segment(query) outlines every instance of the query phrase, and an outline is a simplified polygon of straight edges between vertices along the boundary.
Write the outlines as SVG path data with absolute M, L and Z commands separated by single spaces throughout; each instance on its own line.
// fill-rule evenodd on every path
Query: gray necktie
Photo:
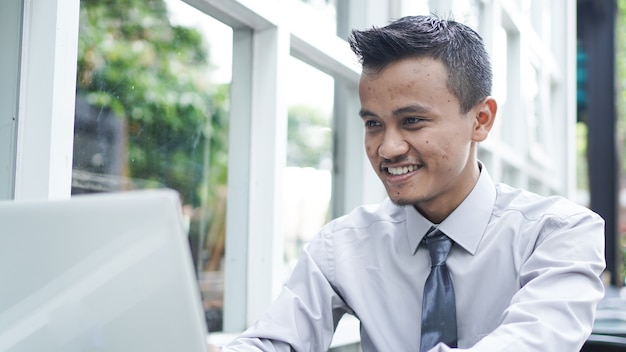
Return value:
M 444 234 L 436 228 L 431 227 L 423 241 L 427 246 L 430 252 L 431 258 L 431 272 L 428 277 L 425 284 L 422 308 L 422 323 L 420 352 L 428 351 L 438 343 L 443 342 L 450 347 L 457 347 L 456 308 L 454 290 L 449 271 L 445 263 L 453 242 Z

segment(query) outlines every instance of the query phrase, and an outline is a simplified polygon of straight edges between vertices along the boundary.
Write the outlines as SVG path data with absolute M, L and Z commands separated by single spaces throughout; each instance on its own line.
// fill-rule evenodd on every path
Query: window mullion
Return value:
M 20 84 L 18 101 L 15 188 L 14 199 L 41 199 L 66 198 L 70 196 L 73 146 L 74 104 L 75 100 L 79 11 L 79 0 L 25 0 L 20 69 Z

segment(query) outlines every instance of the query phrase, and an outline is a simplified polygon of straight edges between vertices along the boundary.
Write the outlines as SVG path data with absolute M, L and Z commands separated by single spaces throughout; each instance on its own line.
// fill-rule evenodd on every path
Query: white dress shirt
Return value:
M 447 263 L 455 287 L 458 333 L 458 350 L 440 344 L 430 351 L 578 351 L 591 332 L 597 303 L 603 297 L 604 289 L 600 276 L 604 269 L 604 221 L 594 213 L 561 197 L 543 197 L 502 184 L 494 185 L 484 166 L 478 181 L 471 193 L 438 227 L 454 241 Z M 420 242 L 432 224 L 411 206 L 396 206 L 388 199 L 378 206 L 364 206 L 327 224 L 304 251 L 290 279 L 277 299 L 259 321 L 227 346 L 223 351 L 327 351 L 335 328 L 343 313 L 353 314 L 360 320 L 362 351 L 419 351 L 423 286 L 430 271 L 429 251 Z

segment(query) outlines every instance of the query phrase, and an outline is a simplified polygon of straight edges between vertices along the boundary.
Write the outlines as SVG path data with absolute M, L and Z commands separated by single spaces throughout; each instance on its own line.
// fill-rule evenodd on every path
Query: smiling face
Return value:
M 399 205 L 412 205 L 432 222 L 439 223 L 455 209 L 471 191 L 479 176 L 479 170 L 475 155 L 477 142 L 485 139 L 492 125 L 496 109 L 495 101 L 489 97 L 465 113 L 461 111 L 459 100 L 450 91 L 447 86 L 448 71 L 441 62 L 430 58 L 421 57 L 404 59 L 390 64 L 380 72 L 372 73 L 364 72 L 361 77 L 359 88 L 361 103 L 361 116 L 365 125 L 365 142 L 366 152 L 374 169 L 382 181 L 391 200 Z

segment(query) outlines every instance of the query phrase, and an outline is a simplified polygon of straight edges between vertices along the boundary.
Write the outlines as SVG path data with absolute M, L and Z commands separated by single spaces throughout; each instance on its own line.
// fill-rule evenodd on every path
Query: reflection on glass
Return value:
M 148 0 L 129 0 L 110 2 L 82 0 L 80 14 L 72 194 L 119 191 L 152 188 L 170 188 L 178 191 L 188 227 L 190 244 L 202 290 L 210 331 L 221 330 L 222 300 L 222 266 L 227 168 L 228 103 L 229 84 L 212 80 L 215 66 L 209 54 L 211 33 L 193 23 L 217 22 L 180 1 Z M 188 18 L 188 25 L 172 18 Z M 221 52 L 232 50 L 229 46 Z
M 327 222 L 331 195 L 332 149 L 332 118 L 334 83 L 333 78 L 290 56 L 288 90 L 288 119 L 286 168 L 284 172 L 284 193 L 285 225 L 285 250 L 286 274 L 290 273 L 292 266 L 298 258 L 302 248 L 319 230 Z

